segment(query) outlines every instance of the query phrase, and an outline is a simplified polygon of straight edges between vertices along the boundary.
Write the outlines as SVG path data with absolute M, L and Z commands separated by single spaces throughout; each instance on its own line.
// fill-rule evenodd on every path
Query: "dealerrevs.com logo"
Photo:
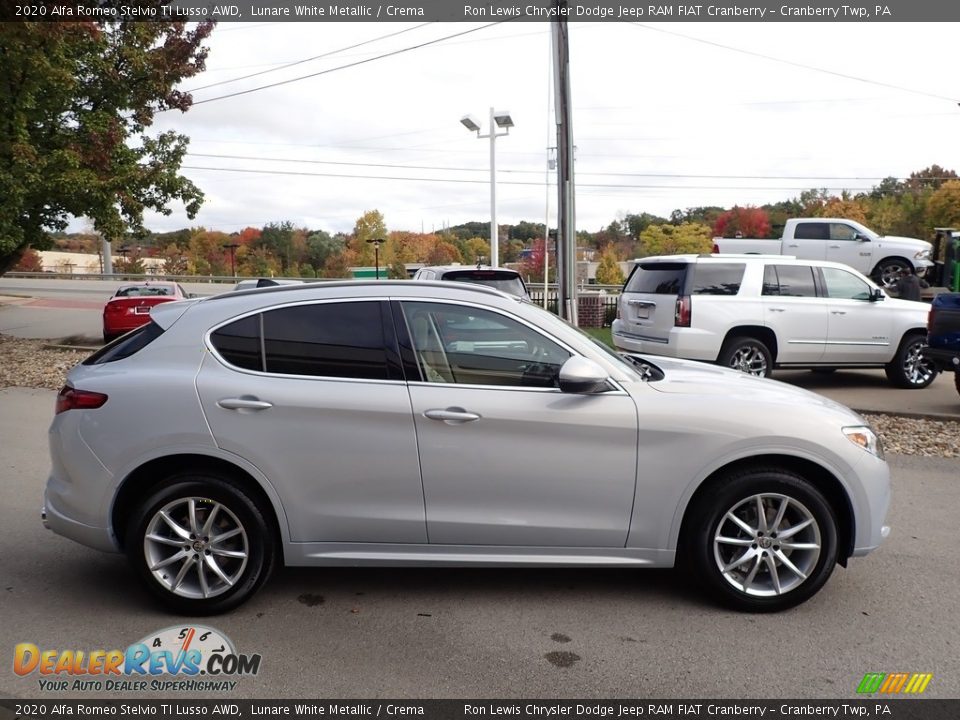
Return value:
M 198 625 L 172 626 L 151 634 L 121 650 L 106 650 L 42 649 L 35 643 L 26 642 L 15 645 L 13 667 L 14 673 L 19 676 L 39 675 L 38 681 L 39 689 L 44 692 L 94 691 L 183 691 L 190 692 L 233 691 L 238 683 L 237 677 L 256 675 L 260 671 L 261 654 L 238 654 L 231 640 L 214 628 Z

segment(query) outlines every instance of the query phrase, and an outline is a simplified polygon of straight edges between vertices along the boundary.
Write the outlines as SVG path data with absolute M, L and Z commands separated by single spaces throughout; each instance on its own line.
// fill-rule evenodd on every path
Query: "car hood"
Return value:
M 918 251 L 925 249 L 928 250 L 932 250 L 932 244 L 926 241 L 914 238 L 899 236 L 880 236 L 877 242 L 887 242 L 896 243 L 906 247 L 914 248 Z
M 710 396 L 713 401 L 719 396 L 752 404 L 759 403 L 782 405 L 788 408 L 801 404 L 820 407 L 849 416 L 850 424 L 867 424 L 860 416 L 844 405 L 818 394 L 782 382 L 748 375 L 741 372 L 705 363 L 657 356 L 642 356 L 644 361 L 652 363 L 663 371 L 664 378 L 649 383 L 650 387 L 658 392 L 691 395 Z

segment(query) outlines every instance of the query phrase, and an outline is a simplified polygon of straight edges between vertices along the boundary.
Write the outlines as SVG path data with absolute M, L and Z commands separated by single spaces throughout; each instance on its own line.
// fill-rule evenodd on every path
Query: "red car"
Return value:
M 149 322 L 150 308 L 159 303 L 182 300 L 190 297 L 179 284 L 171 282 L 146 282 L 121 286 L 105 305 L 103 313 L 103 338 L 106 343 L 129 331 Z

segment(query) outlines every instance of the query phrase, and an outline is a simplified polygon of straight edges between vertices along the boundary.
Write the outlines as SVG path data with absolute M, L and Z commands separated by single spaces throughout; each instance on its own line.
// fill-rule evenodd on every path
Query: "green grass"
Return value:
M 603 328 L 581 328 L 584 332 L 607 345 L 612 348 L 614 348 L 612 341 L 611 328 L 607 327 Z

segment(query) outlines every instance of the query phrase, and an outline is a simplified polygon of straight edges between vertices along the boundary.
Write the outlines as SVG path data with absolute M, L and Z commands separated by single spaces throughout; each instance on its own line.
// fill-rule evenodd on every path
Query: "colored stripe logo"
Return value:
M 855 691 L 860 694 L 919 694 L 924 692 L 933 678 L 933 673 L 902 673 L 866 673 Z

